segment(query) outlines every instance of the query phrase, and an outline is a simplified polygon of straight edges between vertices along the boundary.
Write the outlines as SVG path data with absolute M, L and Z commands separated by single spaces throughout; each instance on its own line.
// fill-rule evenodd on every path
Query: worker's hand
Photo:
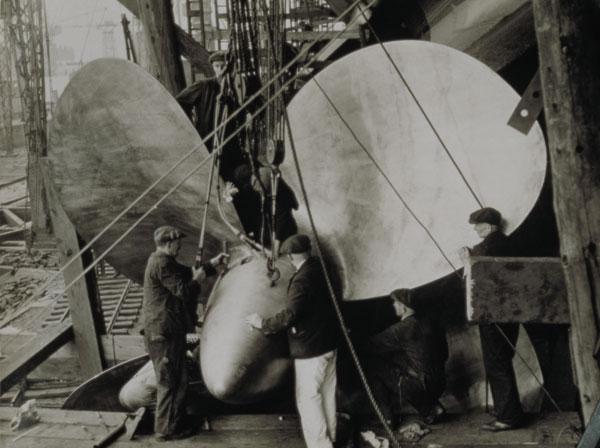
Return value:
M 191 344 L 198 344 L 200 340 L 200 335 L 197 333 L 187 333 L 186 336 L 186 343 Z
M 262 317 L 257 314 L 258 313 L 253 313 L 253 314 L 246 316 L 245 320 L 250 326 L 254 328 L 261 329 L 262 327 L 262 321 L 263 321 Z
M 230 257 L 230 255 L 226 253 L 221 253 L 211 259 L 210 262 L 213 267 L 216 267 L 220 265 L 226 266 Z
M 196 268 L 192 267 L 192 276 L 193 280 L 199 283 L 206 279 L 206 273 L 202 267 Z
M 233 196 L 235 196 L 239 191 L 239 189 L 231 182 L 226 182 L 225 185 L 223 193 L 223 199 L 227 202 L 232 202 L 233 200 Z

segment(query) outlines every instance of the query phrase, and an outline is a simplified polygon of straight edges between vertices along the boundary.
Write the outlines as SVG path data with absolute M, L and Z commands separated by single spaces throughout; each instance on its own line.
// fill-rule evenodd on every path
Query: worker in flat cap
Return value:
M 336 440 L 336 361 L 339 336 L 339 326 L 332 300 L 328 291 L 324 272 L 319 259 L 311 254 L 311 243 L 308 235 L 298 234 L 286 239 L 281 246 L 281 253 L 286 255 L 296 271 L 289 283 L 286 308 L 272 316 L 264 317 L 254 314 L 247 316 L 246 320 L 250 326 L 268 335 L 286 331 L 289 346 L 290 356 L 294 359 L 296 403 L 300 417 L 304 439 L 308 448 L 331 448 Z
M 266 166 L 260 166 L 254 174 L 248 164 L 242 164 L 234 170 L 234 182 L 227 182 L 224 189 L 224 197 L 227 202 L 233 201 L 237 211 L 242 212 L 240 218 L 247 233 L 258 242 L 272 248 L 273 253 L 279 253 L 280 244 L 289 237 L 297 233 L 298 229 L 293 213 L 299 206 L 295 193 L 287 183 L 282 179 L 277 170 Z M 275 210 L 273 214 L 272 203 L 275 195 Z
M 406 402 L 413 406 L 427 424 L 435 424 L 446 412 L 439 400 L 446 386 L 445 365 L 448 358 L 448 347 L 444 330 L 440 323 L 419 311 L 412 293 L 410 289 L 396 289 L 390 295 L 391 303 L 398 321 L 366 341 L 358 345 L 361 354 L 369 358 L 369 374 L 376 398 L 389 425 L 395 427 L 399 422 L 395 420 L 393 410 L 395 399 L 402 405 Z
M 513 429 L 522 425 L 523 415 L 512 362 L 515 352 L 513 348 L 517 341 L 519 329 L 518 324 L 508 323 L 487 323 L 479 325 L 482 352 L 486 376 L 490 384 L 494 405 L 496 419 L 483 425 L 481 429 L 495 432 Z M 466 264 L 468 256 L 490 256 L 499 257 L 514 256 L 515 252 L 508 238 L 501 229 L 502 215 L 498 210 L 490 207 L 485 207 L 470 213 L 469 222 L 482 241 L 471 248 L 464 248 L 460 256 Z
M 173 226 L 165 225 L 156 229 L 154 233 L 155 250 L 149 257 L 144 276 L 144 297 L 142 311 L 145 344 L 154 368 L 157 381 L 157 389 L 155 419 L 155 432 L 158 439 L 163 440 L 182 438 L 192 435 L 195 429 L 187 425 L 184 402 L 188 383 L 185 365 L 186 353 L 186 334 L 195 327 L 190 309 L 196 306 L 200 290 L 200 284 L 206 277 L 216 273 L 216 268 L 225 263 L 228 256 L 221 253 L 197 269 L 185 266 L 175 261 L 181 247 L 181 239 L 186 236 Z
M 226 64 L 227 51 L 223 50 L 218 50 L 211 53 L 209 57 L 209 61 L 212 66 L 217 78 L 218 78 L 222 75 L 224 70 L 225 70 Z

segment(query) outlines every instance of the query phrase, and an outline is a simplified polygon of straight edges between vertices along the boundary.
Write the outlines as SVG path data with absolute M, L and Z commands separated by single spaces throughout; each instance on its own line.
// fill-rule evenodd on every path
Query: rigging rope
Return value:
M 287 111 L 284 111 L 284 117 L 289 137 L 290 145 L 299 182 L 306 207 L 320 262 L 326 281 L 331 300 L 335 310 L 345 342 L 349 349 L 352 358 L 366 393 L 371 404 L 384 428 L 394 447 L 399 448 L 400 445 L 392 430 L 385 420 L 369 385 L 365 374 L 353 344 L 350 338 L 330 277 L 325 263 L 320 241 L 311 210 L 306 189 L 301 171 Z
M 146 196 L 163 180 L 171 174 L 178 167 L 201 148 L 205 144 L 219 131 L 232 121 L 236 117 L 249 105 L 261 95 L 269 85 L 276 81 L 274 77 L 265 85 L 242 104 L 222 123 L 210 132 L 202 139 L 200 144 L 192 148 L 189 152 L 185 154 L 136 198 L 82 248 L 76 253 L 57 271 L 46 280 L 37 290 L 33 297 L 41 297 L 43 291 L 54 281 L 85 252 L 90 249 L 94 243 L 98 241 L 101 237 Z M 286 71 L 307 54 L 310 49 L 319 42 L 321 38 L 325 37 L 326 33 L 322 32 L 317 36 L 277 73 L 277 77 L 283 75 Z M 344 29 L 337 32 L 335 36 L 314 55 L 309 60 L 304 63 L 304 67 L 309 66 L 314 61 L 333 44 L 334 40 L 344 34 L 347 29 Z M 286 87 L 300 75 L 297 71 L 277 92 L 277 95 L 281 94 Z M 338 16 L 338 20 L 349 12 L 360 0 L 356 0 Z M 355 22 L 359 16 L 357 15 L 353 20 L 348 23 L 348 27 Z M 373 4 L 379 0 L 371 0 L 369 6 Z
M 315 77 L 313 80 L 326 99 L 337 115 L 349 131 L 354 139 L 369 158 L 396 195 L 410 214 L 431 240 L 446 261 L 452 268 L 454 272 L 458 275 L 457 270 L 431 232 L 423 222 L 416 214 L 408 204 L 377 161 L 358 137 L 356 133 L 345 119 L 330 97 L 325 91 Z
M 460 168 L 431 121 L 397 65 L 393 59 L 366 16 L 362 9 L 361 14 L 370 30 L 392 65 L 429 125 L 465 184 L 471 194 L 481 208 L 483 205 L 477 196 Z M 493 323 L 502 336 L 522 361 L 544 393 L 549 399 L 558 412 L 562 412 L 560 408 L 540 379 L 535 374 L 531 367 L 510 340 L 506 334 L 498 324 Z M 329 98 L 314 78 L 315 81 L 334 109 L 339 113 Z M 456 272 L 456 269 L 444 254 L 444 258 Z M 349 128 L 355 138 L 361 147 L 363 146 L 358 140 L 354 132 Z M 348 128 L 348 124 L 340 117 Z M 372 159 L 375 164 L 376 162 Z
M 363 9 L 359 7 L 360 14 L 364 18 L 365 22 L 373 34 L 378 44 L 391 64 L 412 98 L 439 142 L 464 183 L 480 208 L 485 207 L 477 195 L 469 183 L 455 159 L 439 133 L 426 112 L 396 63 L 391 56 L 366 16 Z

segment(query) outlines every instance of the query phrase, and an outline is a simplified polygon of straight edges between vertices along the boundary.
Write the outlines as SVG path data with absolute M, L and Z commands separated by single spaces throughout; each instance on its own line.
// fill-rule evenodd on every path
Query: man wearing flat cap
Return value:
M 187 389 L 187 371 L 185 365 L 186 341 L 186 333 L 195 327 L 190 311 L 195 305 L 200 292 L 200 283 L 208 276 L 216 273 L 215 268 L 226 260 L 227 255 L 222 253 L 197 269 L 187 267 L 176 261 L 184 234 L 172 226 L 161 226 L 154 231 L 156 250 L 149 257 L 144 276 L 144 297 L 142 311 L 145 343 L 156 374 L 157 386 L 155 421 L 155 432 L 158 439 L 165 440 L 187 437 L 193 433 L 194 428 L 186 427 L 186 419 L 184 403 Z
M 396 289 L 390 295 L 395 314 L 400 320 L 359 346 L 361 353 L 370 357 L 370 375 L 376 398 L 388 423 L 393 426 L 393 398 L 398 397 L 400 403 L 407 402 L 414 407 L 427 424 L 432 424 L 438 421 L 445 412 L 443 407 L 438 400 L 446 387 L 445 366 L 448 356 L 448 348 L 445 333 L 442 327 L 431 319 L 416 312 L 413 294 L 409 289 Z
M 515 323 L 479 324 L 482 352 L 486 377 L 489 382 L 492 394 L 496 419 L 482 426 L 483 430 L 495 432 L 509 430 L 522 425 L 523 415 L 512 362 L 515 352 L 513 348 L 517 341 L 519 329 L 519 325 Z M 473 225 L 476 232 L 482 241 L 470 249 L 464 247 L 461 257 L 465 263 L 468 256 L 486 256 L 503 257 L 516 255 L 507 237 L 501 229 L 502 215 L 497 209 L 486 207 L 475 211 L 469 216 L 469 223 Z
M 305 442 L 308 448 L 331 448 L 336 439 L 336 349 L 339 337 L 339 326 L 319 258 L 311 256 L 311 244 L 308 236 L 299 234 L 287 238 L 281 246 L 281 253 L 287 255 L 296 270 L 290 281 L 288 289 L 288 303 L 286 308 L 273 316 L 265 318 L 256 314 L 247 316 L 246 321 L 253 327 L 268 335 L 283 331 L 287 332 L 290 355 L 294 359 L 296 400 Z

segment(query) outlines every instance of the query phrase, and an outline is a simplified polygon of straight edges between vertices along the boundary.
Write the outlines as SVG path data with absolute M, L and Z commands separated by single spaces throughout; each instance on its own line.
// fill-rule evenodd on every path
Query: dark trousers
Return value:
M 511 345 L 515 347 L 519 333 L 519 323 L 501 323 L 480 325 L 480 336 L 485 370 L 487 378 L 490 384 L 497 419 L 501 422 L 514 425 L 519 424 L 523 414 L 512 362 L 515 352 Z M 532 323 L 524 325 L 534 348 L 542 371 L 542 378 L 538 379 L 543 382 L 549 375 L 551 352 L 553 344 L 552 337 L 552 326 L 544 324 L 536 324 Z M 499 329 L 503 332 L 506 337 L 503 336 Z
M 165 335 L 145 334 L 145 341 L 148 352 L 153 365 L 157 380 L 157 392 L 154 430 L 159 435 L 171 435 L 181 430 L 186 417 L 185 404 L 188 382 L 188 375 L 186 365 L 186 345 L 185 334 L 164 336 Z
M 420 375 L 415 372 L 411 375 L 397 366 L 394 366 L 383 360 L 378 359 L 370 362 L 371 372 L 370 378 L 375 398 L 385 418 L 391 421 L 393 414 L 393 402 L 398 397 L 400 405 L 405 401 L 412 405 L 423 418 L 430 414 L 444 390 L 445 386 L 445 376 L 435 377 Z

